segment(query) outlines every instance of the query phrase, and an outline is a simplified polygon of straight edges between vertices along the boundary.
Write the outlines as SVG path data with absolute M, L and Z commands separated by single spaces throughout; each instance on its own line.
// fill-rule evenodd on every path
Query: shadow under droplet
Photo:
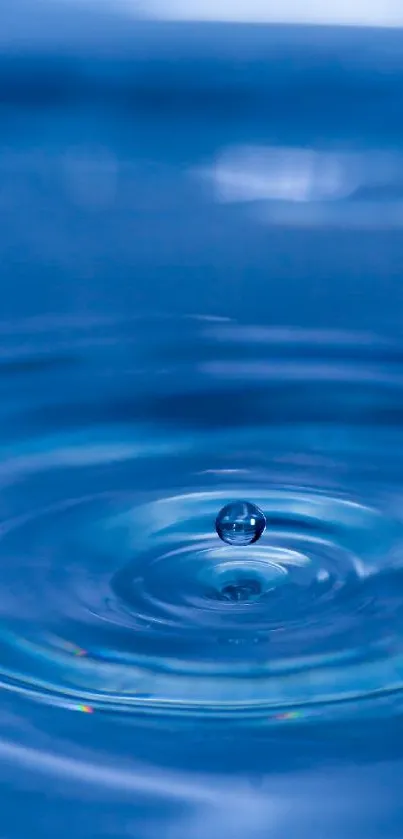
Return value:
M 232 582 L 226 584 L 214 595 L 215 599 L 226 602 L 246 602 L 255 600 L 262 594 L 262 588 L 259 580 L 250 578 Z

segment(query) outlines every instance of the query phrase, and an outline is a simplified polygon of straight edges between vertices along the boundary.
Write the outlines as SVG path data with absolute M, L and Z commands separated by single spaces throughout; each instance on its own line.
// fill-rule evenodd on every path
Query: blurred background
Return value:
M 400 329 L 400 292 L 403 161 L 400 145 L 402 60 L 401 4 L 366 2 L 327 4 L 314 3 L 214 2 L 89 2 L 74 0 L 19 0 L 1 7 L 0 45 L 2 266 L 3 276 L 1 312 L 7 315 L 115 311 L 148 307 L 151 293 L 162 310 L 186 312 L 250 316 L 257 304 L 273 322 L 291 322 L 303 307 L 306 320 L 333 323 L 359 318 L 363 325 L 384 319 L 392 329 Z M 276 282 L 275 291 L 262 301 L 268 282 Z

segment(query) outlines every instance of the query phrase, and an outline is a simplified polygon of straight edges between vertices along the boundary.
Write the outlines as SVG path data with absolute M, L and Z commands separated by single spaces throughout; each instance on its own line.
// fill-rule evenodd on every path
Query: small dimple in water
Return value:
M 257 580 L 249 579 L 251 580 L 245 579 L 245 580 L 228 584 L 223 587 L 219 593 L 218 599 L 231 602 L 246 602 L 252 600 L 257 599 L 261 593 L 261 588 L 260 584 Z
M 245 546 L 258 541 L 264 532 L 266 525 L 266 519 L 264 514 L 257 506 L 250 502 L 244 501 L 235 501 L 222 508 L 216 519 L 216 529 L 217 533 L 221 539 L 229 544 L 236 546 Z

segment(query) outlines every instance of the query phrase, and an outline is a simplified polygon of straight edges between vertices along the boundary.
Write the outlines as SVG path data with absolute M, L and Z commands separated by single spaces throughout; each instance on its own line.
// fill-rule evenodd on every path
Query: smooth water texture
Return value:
M 1 88 L 0 188 L 2 285 L 0 291 L 0 780 L 4 792 L 0 832 L 5 838 L 182 839 L 284 839 L 401 839 L 403 648 L 403 306 L 401 42 L 395 33 L 324 34 L 244 29 L 150 30 L 147 52 L 124 50 L 56 63 L 56 57 L 3 58 L 8 80 Z

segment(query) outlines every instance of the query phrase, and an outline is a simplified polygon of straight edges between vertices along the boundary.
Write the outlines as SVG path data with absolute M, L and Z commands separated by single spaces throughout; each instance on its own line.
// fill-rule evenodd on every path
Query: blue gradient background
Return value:
M 366 154 L 400 155 L 403 124 L 403 34 L 398 30 L 244 26 L 127 21 L 124 15 L 18 3 L 0 13 L 0 340 L 0 406 L 4 477 L 8 458 L 23 457 L 34 433 L 73 434 L 81 426 L 87 448 L 97 440 L 96 419 L 125 421 L 162 422 L 162 432 L 179 450 L 186 431 L 194 440 L 213 428 L 224 436 L 240 403 L 239 392 L 212 403 L 192 367 L 193 359 L 210 360 L 208 345 L 195 326 L 180 326 L 174 338 L 163 318 L 222 318 L 267 329 L 320 330 L 322 334 L 380 334 L 391 346 L 400 345 L 403 307 L 403 236 L 399 224 L 382 224 L 384 194 L 375 194 L 376 214 L 368 227 L 341 223 L 318 226 L 263 224 L 242 202 L 220 203 L 197 173 L 232 146 L 320 147 Z M 230 724 L 211 715 L 201 719 L 121 714 L 117 711 L 88 714 L 51 702 L 36 702 L 4 686 L 0 696 L 0 835 L 6 839 L 61 837 L 201 839 L 228 835 L 235 839 L 282 839 L 285 835 L 321 839 L 402 839 L 402 720 L 399 699 L 335 718 L 331 709 L 296 725 Z M 16 481 L 0 502 L 2 521 L 34 499 L 38 507 L 77 489 L 64 472 L 49 487 L 38 480 L 31 492 Z M 157 489 L 181 492 L 186 466 L 179 460 L 137 471 L 132 485 L 139 499 Z M 153 369 L 166 363 L 168 352 L 189 363 L 163 385 L 153 379 Z M 347 409 L 344 391 L 328 403 L 339 425 Z M 25 583 L 23 566 L 16 583 L 2 581 L 6 600 Z M 194 476 L 209 466 L 202 447 L 195 452 Z M 401 402 L 393 396 L 393 424 L 399 431 Z M 255 427 L 254 392 L 244 427 Z M 28 637 L 35 639 L 35 623 L 21 613 Z M 34 549 L 23 533 L 16 557 Z M 94 476 L 82 477 L 82 494 L 92 491 Z M 144 402 L 135 403 L 139 364 Z M 296 412 L 309 413 L 306 401 L 295 398 Z M 142 328 L 143 315 L 162 318 Z M 167 400 L 150 399 L 166 387 Z M 399 485 L 399 462 L 392 482 Z

